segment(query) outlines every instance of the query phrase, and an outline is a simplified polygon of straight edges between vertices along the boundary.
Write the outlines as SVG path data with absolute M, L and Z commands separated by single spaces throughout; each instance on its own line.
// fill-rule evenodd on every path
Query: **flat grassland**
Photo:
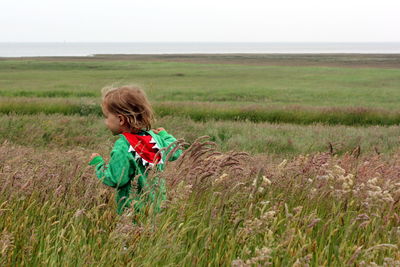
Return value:
M 1 120 L 12 125 L 0 129 L 1 138 L 12 138 L 14 142 L 24 143 L 28 132 L 32 133 L 28 139 L 37 144 L 62 144 L 55 142 L 55 136 L 64 136 L 70 146 L 88 146 L 92 141 L 74 142 L 70 140 L 93 140 L 92 132 L 88 131 L 93 123 L 97 125 L 98 144 L 109 138 L 108 132 L 101 126 L 101 110 L 98 105 L 101 98 L 101 88 L 112 85 L 137 84 L 145 88 L 158 116 L 157 126 L 164 126 L 179 137 L 191 142 L 199 135 L 208 135 L 225 150 L 238 149 L 254 153 L 270 153 L 286 156 L 333 149 L 340 154 L 360 146 L 363 151 L 394 152 L 397 148 L 397 132 L 400 119 L 400 55 L 234 55 L 171 55 L 147 56 L 141 55 L 101 56 L 81 58 L 58 58 L 6 59 L 0 60 L 0 106 Z M 65 121 L 53 128 L 44 126 L 49 119 Z M 86 121 L 81 129 L 74 123 L 77 119 Z M 33 127 L 39 128 L 34 133 L 29 130 Z M 337 67 L 338 63 L 345 67 Z
M 266 265 L 287 266 L 400 265 L 400 156 L 399 152 L 400 92 L 400 55 L 268 55 L 229 54 L 221 55 L 100 55 L 92 57 L 0 59 L 0 248 L 0 266 L 26 266 L 61 265 L 69 266 L 102 265 L 156 266 L 161 265 L 262 266 Z M 166 179 L 168 186 L 168 199 L 164 213 L 154 214 L 150 204 L 143 214 L 116 216 L 112 190 L 100 184 L 87 164 L 89 155 L 96 151 L 107 157 L 115 139 L 104 126 L 100 107 L 102 87 L 137 83 L 145 89 L 157 115 L 156 127 L 163 127 L 176 136 L 192 144 L 178 162 L 171 162 L 160 176 Z M 207 135 L 211 143 L 197 137 Z

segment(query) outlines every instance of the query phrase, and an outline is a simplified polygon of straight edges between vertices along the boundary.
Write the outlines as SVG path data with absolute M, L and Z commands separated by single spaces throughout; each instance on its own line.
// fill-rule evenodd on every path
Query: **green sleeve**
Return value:
M 118 188 L 123 187 L 130 182 L 130 178 L 133 171 L 130 166 L 130 163 L 128 153 L 130 153 L 120 147 L 117 142 L 114 147 L 111 153 L 111 158 L 108 164 L 105 163 L 103 159 L 99 156 L 95 157 L 89 164 L 91 165 L 95 165 L 95 172 L 98 179 L 102 181 L 106 185 L 111 187 Z
M 157 134 L 160 136 L 164 143 L 164 147 L 167 147 L 174 142 L 177 141 L 176 138 L 171 135 L 167 133 L 168 132 L 164 130 L 162 131 L 161 131 Z M 179 149 L 171 156 L 169 160 L 172 161 L 173 161 L 179 158 L 182 153 L 182 150 Z M 168 154 L 175 146 L 172 146 L 167 152 L 167 156 Z

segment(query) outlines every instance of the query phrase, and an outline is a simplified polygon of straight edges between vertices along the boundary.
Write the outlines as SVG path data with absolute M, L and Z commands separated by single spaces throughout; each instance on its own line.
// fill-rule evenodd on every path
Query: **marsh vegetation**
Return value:
M 398 56 L 385 59 L 374 56 L 347 56 L 280 57 L 264 56 L 244 58 L 239 56 L 108 56 L 89 58 L 6 59 L 0 61 L 0 266 L 28 266 L 61 265 L 65 266 L 108 265 L 155 266 L 160 265 L 263 266 L 267 265 L 284 266 L 395 266 L 400 265 L 400 186 L 399 121 L 400 73 Z M 99 107 L 101 87 L 113 84 L 140 84 L 146 89 L 158 115 L 155 127 L 163 127 L 186 142 L 184 156 L 168 165 L 162 174 L 151 174 L 164 177 L 168 184 L 168 199 L 162 213 L 154 214 L 150 205 L 143 214 L 119 216 L 115 214 L 113 191 L 98 182 L 87 164 L 90 154 L 95 151 L 107 156 L 115 139 L 105 129 Z M 138 223 L 132 225 L 133 215 Z

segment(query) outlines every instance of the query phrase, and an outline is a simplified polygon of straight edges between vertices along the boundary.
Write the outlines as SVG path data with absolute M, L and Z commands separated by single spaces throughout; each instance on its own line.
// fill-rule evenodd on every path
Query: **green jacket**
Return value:
M 89 165 L 94 165 L 96 175 L 105 185 L 116 188 L 117 213 L 122 214 L 125 208 L 130 207 L 130 203 L 135 200 L 134 208 L 137 212 L 149 201 L 154 202 L 155 208 L 160 210 L 160 202 L 166 198 L 165 195 L 166 191 L 165 186 L 165 181 L 154 178 L 152 185 L 148 185 L 146 167 L 137 159 L 136 152 L 131 150 L 131 146 L 125 136 L 120 133 L 120 137 L 115 143 L 111 153 L 110 161 L 107 165 L 101 156 L 97 156 L 90 161 Z M 165 131 L 162 131 L 156 134 L 152 131 L 142 131 L 137 135 L 146 135 L 150 134 L 159 148 L 164 148 L 177 140 Z M 181 155 L 182 151 L 178 149 L 168 160 L 175 160 Z M 153 190 L 149 189 L 145 198 L 142 192 L 146 192 L 145 188 L 151 188 L 156 185 L 158 189 L 157 197 Z M 137 177 L 137 190 L 132 190 L 132 180 Z M 164 163 L 169 150 L 161 154 Z M 162 170 L 165 164 L 161 163 L 156 165 L 158 170 Z

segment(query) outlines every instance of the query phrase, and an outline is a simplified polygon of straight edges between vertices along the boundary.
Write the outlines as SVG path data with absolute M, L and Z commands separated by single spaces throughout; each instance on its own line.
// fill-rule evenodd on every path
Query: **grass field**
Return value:
M 204 122 L 197 122 L 187 118 L 168 116 L 157 119 L 156 127 L 162 126 L 174 133 L 177 138 L 182 138 L 189 142 L 193 142 L 199 135 L 210 135 L 210 140 L 216 142 L 220 150 L 224 151 L 237 150 L 245 151 L 252 154 L 268 154 L 280 159 L 293 157 L 300 154 L 307 154 L 319 152 L 330 152 L 332 146 L 333 153 L 341 155 L 360 147 L 362 153 L 371 154 L 381 153 L 392 154 L 398 152 L 399 136 L 399 126 L 371 126 L 365 127 L 315 125 L 274 124 L 268 123 L 257 123 L 241 121 L 219 121 L 211 120 Z M 69 116 L 56 114 L 50 115 L 41 114 L 33 115 L 17 115 L 4 115 L 0 117 L 0 122 L 3 126 L 0 130 L 0 140 L 8 140 L 16 144 L 41 148 L 56 147 L 64 147 L 68 148 L 79 147 L 87 149 L 101 149 L 107 153 L 114 140 L 104 125 L 103 120 L 94 115 L 84 116 Z
M 0 266 L 7 266 L 111 266 L 186 266 L 190 265 L 209 266 L 400 266 L 400 156 L 399 152 L 400 92 L 400 55 L 204 55 L 114 56 L 102 55 L 88 58 L 48 58 L 0 59 Z M 144 87 L 157 113 L 156 127 L 165 127 L 168 131 L 192 144 L 179 161 L 170 163 L 162 174 L 168 184 L 168 199 L 164 213 L 154 214 L 150 205 L 144 215 L 135 215 L 139 224 L 132 224 L 132 214 L 116 215 L 112 189 L 103 186 L 94 176 L 93 169 L 87 166 L 89 155 L 95 151 L 107 157 L 115 139 L 105 128 L 99 107 L 101 87 L 134 83 Z M 195 140 L 205 134 L 209 139 Z
M 4 60 L 0 62 L 0 92 L 1 96 L 58 97 L 100 96 L 99 88 L 116 83 L 136 83 L 145 87 L 152 101 L 193 101 L 221 103 L 261 103 L 265 105 L 288 105 L 329 107 L 336 106 L 367 107 L 391 109 L 397 109 L 399 76 L 400 69 L 365 68 L 309 67 L 277 66 L 255 66 L 227 64 L 195 64 L 186 62 L 108 61 L 21 61 Z
M 345 68 L 318 66 L 276 66 L 232 64 L 211 64 L 184 62 L 146 61 L 142 56 L 141 61 L 85 59 L 69 60 L 0 60 L 0 95 L 5 99 L 0 104 L 0 112 L 5 113 L 13 112 L 26 114 L 39 112 L 71 114 L 100 113 L 99 108 L 87 109 L 90 104 L 99 102 L 100 88 L 110 85 L 136 83 L 144 87 L 160 115 L 186 115 L 195 120 L 248 120 L 256 122 L 267 122 L 305 124 L 320 123 L 352 125 L 394 125 L 400 123 L 400 110 L 397 105 L 399 98 L 400 69 L 396 68 Z M 366 61 L 372 66 L 379 65 L 380 59 Z M 319 62 L 330 62 L 329 58 L 320 57 Z M 51 106 L 56 97 L 57 105 Z M 354 61 L 363 61 L 355 56 Z M 197 103 L 197 107 L 192 109 L 193 103 Z M 388 63 L 394 64 L 398 61 L 393 60 Z M 26 97 L 33 103 L 27 103 Z M 265 63 L 261 57 L 260 64 Z

